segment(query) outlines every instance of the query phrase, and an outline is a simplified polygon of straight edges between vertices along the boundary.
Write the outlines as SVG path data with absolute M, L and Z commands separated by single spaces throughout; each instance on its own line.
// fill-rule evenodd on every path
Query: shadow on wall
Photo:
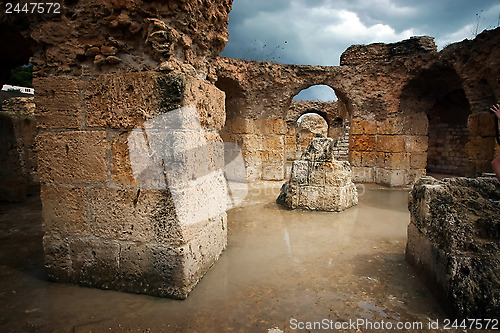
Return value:
M 470 173 L 469 156 L 466 149 L 469 138 L 469 132 L 467 126 L 467 121 L 470 114 L 470 105 L 462 86 L 462 80 L 453 68 L 439 65 L 435 65 L 425 70 L 405 87 L 401 96 L 400 109 L 404 115 L 419 113 L 426 114 L 428 121 L 428 138 L 427 161 L 426 169 L 427 173 L 439 173 L 465 176 Z

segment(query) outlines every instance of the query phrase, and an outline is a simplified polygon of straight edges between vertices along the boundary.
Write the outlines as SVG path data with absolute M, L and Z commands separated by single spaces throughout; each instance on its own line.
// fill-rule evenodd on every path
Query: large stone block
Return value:
M 235 118 L 231 120 L 231 130 L 233 133 L 242 134 L 250 134 L 254 133 L 254 120 L 252 119 L 240 118 Z
M 469 136 L 480 136 L 484 137 L 491 136 L 495 136 L 495 124 L 496 118 L 494 114 L 485 112 L 483 113 L 479 113 L 471 114 L 468 118 L 467 123 L 467 127 L 469 131 Z
M 45 182 L 87 184 L 106 183 L 107 179 L 106 152 L 107 148 L 106 135 L 105 131 L 68 131 L 56 133 L 52 132 L 44 132 L 38 136 L 37 150 L 38 152 L 38 169 L 41 181 Z
M 474 136 L 470 137 L 470 141 L 466 144 L 465 148 L 469 159 L 472 160 L 492 160 L 493 158 L 496 144 L 495 137 L 486 137 Z
M 385 164 L 384 162 L 385 168 L 392 169 L 409 169 L 410 167 L 410 154 L 408 153 L 385 153 Z
M 426 136 L 428 133 L 428 124 L 429 122 L 427 116 L 424 112 L 421 112 L 409 115 L 404 117 L 404 134 L 403 131 L 396 133 L 393 134 L 400 134 L 421 135 Z
M 497 277 L 500 272 L 500 261 L 498 257 L 500 235 L 498 227 L 500 212 L 500 183 L 494 178 L 457 178 L 438 181 L 431 177 L 423 177 L 414 186 L 409 196 L 410 223 L 408 227 L 408 238 L 406 252 L 406 258 L 424 278 L 441 301 L 447 305 L 452 315 L 461 319 L 468 318 L 498 318 L 500 305 L 500 283 Z
M 262 168 L 262 179 L 265 180 L 283 180 L 285 176 L 285 167 L 284 163 L 274 163 L 276 164 L 263 163 Z
M 375 182 L 375 172 L 374 167 L 352 167 L 353 180 L 354 182 L 365 183 L 371 183 Z
M 262 149 L 265 150 L 284 150 L 284 135 L 262 135 L 261 139 L 262 141 Z
M 380 123 L 378 129 L 378 133 L 384 135 L 399 135 L 404 133 L 404 121 L 401 116 L 397 116 L 395 117 L 391 117 L 386 119 Z
M 257 150 L 261 149 L 261 137 L 260 135 L 252 134 L 239 134 L 241 135 L 237 135 L 237 139 L 236 142 L 240 147 L 243 150 Z
M 405 143 L 404 136 L 398 135 L 378 135 L 377 137 L 377 141 L 376 150 L 380 152 L 403 152 L 405 149 Z
M 86 120 L 86 125 L 90 127 L 98 127 L 124 129 L 130 129 L 139 127 L 147 121 L 167 112 L 184 106 L 195 105 L 198 113 L 200 123 L 205 128 L 222 129 L 225 121 L 225 114 L 224 93 L 212 85 L 197 78 L 181 73 L 175 72 L 168 74 L 164 74 L 156 72 L 142 72 L 138 73 L 112 74 L 100 75 L 90 80 L 86 87 L 85 98 L 87 111 Z
M 385 153 L 383 152 L 363 152 L 362 155 L 362 160 L 360 166 L 378 166 L 382 167 L 384 165 Z
M 351 135 L 350 138 L 350 145 L 349 149 L 352 151 L 374 151 L 376 147 L 377 143 L 376 136 L 374 135 Z
M 416 169 L 421 169 L 426 168 L 427 164 L 427 152 L 412 152 L 410 158 L 410 167 Z
M 227 245 L 227 219 L 225 213 L 205 221 L 187 243 L 176 245 L 152 242 L 135 242 L 82 235 L 64 236 L 47 233 L 44 237 L 44 247 L 46 262 L 46 270 L 49 280 L 74 283 L 87 286 L 160 296 L 164 296 L 184 299 L 207 271 L 215 262 Z
M 52 128 L 77 129 L 81 128 L 83 120 L 82 83 L 77 77 L 58 76 L 56 77 L 40 77 L 34 78 L 33 82 L 36 92 L 36 106 L 35 113 L 38 126 L 45 128 Z
M 426 152 L 428 148 L 428 137 L 426 136 L 406 136 L 404 137 L 405 145 L 405 151 L 408 152 Z
M 379 184 L 385 185 L 391 187 L 398 187 L 403 186 L 407 184 L 406 179 L 407 170 L 388 169 L 384 168 L 375 168 L 375 182 Z
M 75 235 L 73 234 L 84 235 L 89 234 L 89 225 L 87 219 L 88 206 L 87 193 L 87 189 L 80 187 L 56 185 L 41 185 L 41 199 L 43 203 L 43 228 L 45 233 L 63 235 Z

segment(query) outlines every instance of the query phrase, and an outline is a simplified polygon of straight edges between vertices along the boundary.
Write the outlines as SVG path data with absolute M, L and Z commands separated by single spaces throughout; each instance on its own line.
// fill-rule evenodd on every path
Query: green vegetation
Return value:
M 8 84 L 13 85 L 25 87 L 33 88 L 32 81 L 33 64 L 30 64 L 26 65 L 18 66 L 10 71 L 10 76 Z

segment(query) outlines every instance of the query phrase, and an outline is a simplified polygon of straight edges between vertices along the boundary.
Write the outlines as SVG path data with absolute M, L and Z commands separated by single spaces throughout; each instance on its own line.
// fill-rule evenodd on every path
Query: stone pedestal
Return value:
M 203 275 L 219 257 L 226 245 L 226 189 L 223 175 L 224 161 L 218 146 L 222 141 L 218 133 L 225 120 L 224 94 L 214 86 L 195 77 L 180 73 L 140 72 L 142 73 L 107 74 L 84 77 L 50 77 L 37 79 L 34 84 L 37 95 L 37 116 L 41 129 L 38 139 L 39 163 L 43 209 L 44 247 L 48 277 L 54 281 L 70 282 L 88 286 L 184 299 Z
M 334 145 L 333 139 L 327 138 L 314 138 L 303 153 L 300 159 L 293 162 L 290 180 L 282 186 L 277 202 L 291 209 L 301 208 L 313 210 L 334 211 L 339 212 L 357 204 L 358 202 L 357 190 L 352 180 L 352 173 L 348 161 L 337 161 L 333 159 Z
M 409 196 L 409 208 L 411 216 L 408 232 L 406 255 L 407 261 L 414 266 L 442 302 L 450 311 L 450 316 L 462 318 L 498 318 L 500 314 L 500 283 L 498 279 L 500 272 L 500 261 L 498 254 L 500 247 L 500 183 L 494 178 L 456 178 L 439 181 L 431 177 L 423 177 L 415 185 Z

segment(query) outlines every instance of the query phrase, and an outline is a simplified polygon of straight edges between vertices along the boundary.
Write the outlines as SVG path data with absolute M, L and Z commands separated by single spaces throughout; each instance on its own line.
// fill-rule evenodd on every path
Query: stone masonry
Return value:
M 35 112 L 39 133 L 36 144 L 43 210 L 44 249 L 49 280 L 75 283 L 87 286 L 184 299 L 219 256 L 227 244 L 226 195 L 222 174 L 224 159 L 219 132 L 225 121 L 224 93 L 214 86 L 215 74 L 212 63 L 224 47 L 228 37 L 227 26 L 231 0 L 149 2 L 131 1 L 78 0 L 63 2 L 59 15 L 0 15 L 3 31 L 15 31 L 29 43 L 33 52 L 30 62 L 34 63 Z
M 218 78 L 215 84 L 226 93 L 227 119 L 285 120 L 291 124 L 288 114 L 294 112 L 293 97 L 303 89 L 319 84 L 330 86 L 338 97 L 337 105 L 339 118 L 350 123 L 348 159 L 352 167 L 354 181 L 381 184 L 389 186 L 403 186 L 415 183 L 420 177 L 426 174 L 430 159 L 431 172 L 436 160 L 449 161 L 456 175 L 477 175 L 491 171 L 491 160 L 500 153 L 496 147 L 491 125 L 494 119 L 487 112 L 489 106 L 496 102 L 500 96 L 496 88 L 500 68 L 498 64 L 500 28 L 479 34 L 475 39 L 453 44 L 438 52 L 431 37 L 414 37 L 400 42 L 388 44 L 355 45 L 347 49 L 341 57 L 341 65 L 333 67 L 300 65 L 287 65 L 265 62 L 250 62 L 232 59 L 219 58 L 216 63 Z M 436 144 L 431 135 L 435 123 L 449 124 L 456 128 L 468 128 L 468 136 L 463 130 L 450 135 L 457 138 L 443 142 L 451 146 L 442 148 L 454 155 L 438 154 L 428 146 Z M 295 133 L 288 131 L 285 137 L 285 153 L 289 155 L 289 147 L 297 145 L 293 140 Z M 456 115 L 460 111 L 459 124 L 444 118 Z M 457 150 L 450 144 L 458 140 L 464 149 Z
M 500 283 L 498 277 L 500 273 L 500 261 L 498 257 L 500 234 L 500 204 L 500 182 L 494 178 L 452 178 L 439 181 L 431 177 L 424 177 L 415 184 L 410 194 L 408 206 L 411 216 L 408 232 L 406 258 L 422 276 L 452 315 L 461 318 L 498 318 L 500 314 Z
M 282 186 L 277 202 L 291 209 L 302 208 L 312 210 L 334 211 L 337 212 L 342 211 L 358 203 L 358 199 L 356 187 L 352 181 L 352 173 L 348 161 L 336 161 L 333 157 L 334 143 L 331 138 L 315 138 L 311 142 L 300 159 L 293 162 L 290 180 Z

